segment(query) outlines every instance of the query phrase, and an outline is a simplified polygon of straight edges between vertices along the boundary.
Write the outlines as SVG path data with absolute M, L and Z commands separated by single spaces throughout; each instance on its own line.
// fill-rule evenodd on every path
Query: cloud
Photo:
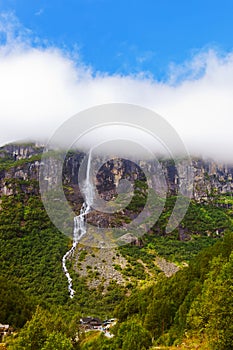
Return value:
M 42 8 L 39 9 L 39 10 L 35 12 L 35 16 L 40 16 L 44 13 L 44 9 Z
M 105 103 L 120 102 L 137 104 L 154 110 L 166 119 L 179 133 L 191 153 L 198 153 L 213 157 L 218 157 L 232 162 L 233 144 L 232 130 L 233 126 L 233 53 L 219 55 L 216 50 L 209 50 L 195 55 L 192 60 L 178 66 L 170 66 L 168 80 L 163 82 L 155 80 L 142 73 L 135 75 L 111 75 L 105 72 L 97 72 L 80 61 L 77 55 L 73 56 L 63 50 L 43 42 L 37 38 L 28 30 L 22 27 L 13 14 L 2 14 L 0 20 L 0 36 L 1 40 L 0 53 L 0 119 L 1 125 L 0 144 L 20 139 L 46 139 L 51 136 L 58 126 L 69 117 L 86 108 Z

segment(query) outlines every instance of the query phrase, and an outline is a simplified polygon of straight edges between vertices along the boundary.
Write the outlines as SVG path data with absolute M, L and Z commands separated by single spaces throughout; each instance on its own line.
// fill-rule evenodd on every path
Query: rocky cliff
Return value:
M 158 268 L 163 270 L 168 277 L 177 271 L 177 267 L 156 256 L 158 247 L 152 252 L 149 247 L 148 255 L 152 262 L 150 268 L 138 257 L 127 262 L 128 257 L 124 258 L 115 251 L 112 256 L 108 251 L 99 249 L 91 250 L 80 245 L 74 255 L 74 270 L 78 272 L 80 276 L 88 279 L 88 287 L 95 288 L 102 284 L 105 291 L 112 280 L 119 284 L 130 283 L 133 279 L 137 280 L 139 272 L 143 276 L 156 276 Z M 38 176 L 41 163 L 41 155 L 43 151 L 43 146 L 32 144 L 11 144 L 0 148 L 0 196 L 6 195 L 11 196 L 23 191 L 29 199 L 31 194 L 39 194 Z M 121 179 L 125 179 L 134 182 L 139 182 L 138 188 L 142 191 L 142 203 L 146 194 L 145 175 L 140 165 L 147 167 L 152 175 L 152 180 L 157 189 L 164 185 L 156 174 L 159 169 L 157 162 L 150 162 L 146 164 L 141 161 L 138 165 L 133 162 L 121 159 L 112 159 L 101 166 L 96 177 L 96 188 L 103 199 L 108 200 L 117 199 L 117 187 Z M 227 194 L 231 196 L 233 187 L 233 167 L 201 159 L 193 159 L 192 163 L 194 179 L 193 199 L 197 202 L 211 202 L 218 205 L 232 205 L 214 201 L 217 195 Z M 63 182 L 65 195 L 78 215 L 83 199 L 78 184 L 78 174 L 80 165 L 84 158 L 85 154 L 81 152 L 69 151 L 65 157 L 63 169 Z M 162 160 L 161 164 L 169 195 L 176 194 L 187 172 L 185 163 L 177 170 L 172 160 Z M 97 227 L 121 226 L 128 220 L 133 219 L 133 215 L 137 215 L 136 207 L 121 215 L 113 216 L 93 211 L 88 214 L 87 220 Z M 200 223 L 197 219 L 197 227 L 190 233 L 188 228 L 180 226 L 178 232 L 178 240 L 183 241 L 190 240 L 193 232 L 198 234 L 202 230 L 199 230 Z M 139 249 L 147 244 L 140 238 L 125 235 L 127 239 L 124 243 L 130 243 Z M 51 172 L 47 182 L 52 185 L 57 164 L 55 158 L 51 157 Z M 216 231 L 220 232 L 225 229 L 218 222 L 210 229 L 204 227 L 203 232 L 211 231 L 211 234 Z M 158 224 L 151 236 L 163 236 L 165 231 Z M 196 219 L 194 213 L 191 219 Z M 93 162 L 97 161 L 94 157 Z M 85 252 L 85 260 L 83 257 Z
M 0 148 L 0 195 L 11 195 L 17 192 L 17 188 L 16 183 L 25 186 L 25 191 L 38 191 L 37 183 L 40 164 L 40 157 L 43 151 L 43 146 L 35 144 L 10 144 Z M 198 202 L 202 202 L 211 201 L 216 195 L 225 194 L 231 195 L 233 188 L 233 167 L 226 164 L 220 164 L 210 160 L 197 159 L 193 158 L 192 165 L 194 178 L 193 199 Z M 96 177 L 96 186 L 99 193 L 105 200 L 109 200 L 117 196 L 116 188 L 121 179 L 126 179 L 132 182 L 136 180 L 145 181 L 145 175 L 138 165 L 133 162 L 121 159 L 114 159 L 107 162 L 100 168 Z M 82 197 L 78 188 L 78 175 L 79 167 L 84 157 L 84 153 L 72 151 L 68 153 L 65 159 L 64 164 L 63 178 L 64 186 L 71 186 L 74 190 L 71 200 L 75 203 L 75 195 L 78 195 L 78 201 L 82 201 Z M 180 184 L 182 186 L 182 174 L 186 173 L 185 165 L 179 170 L 180 178 L 174 163 L 170 160 L 163 160 L 161 163 L 168 191 L 171 195 L 177 193 Z M 158 169 L 157 163 L 149 162 L 147 166 L 153 175 L 152 180 L 157 188 L 160 189 L 160 177 L 156 176 Z M 56 161 L 54 161 L 53 167 L 56 172 Z M 28 187 L 29 181 L 31 185 Z

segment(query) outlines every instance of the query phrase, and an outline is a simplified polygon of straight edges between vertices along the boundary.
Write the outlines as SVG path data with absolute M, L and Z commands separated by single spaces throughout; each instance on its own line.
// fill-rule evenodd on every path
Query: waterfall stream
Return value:
M 86 225 L 85 216 L 87 215 L 91 208 L 91 206 L 93 202 L 93 188 L 92 184 L 90 180 L 90 173 L 91 155 L 91 151 L 90 151 L 88 159 L 88 161 L 86 173 L 86 177 L 84 185 L 84 195 L 85 199 L 80 211 L 79 215 L 74 217 L 73 241 L 73 242 L 72 246 L 70 250 L 66 252 L 62 259 L 62 267 L 66 277 L 67 277 L 68 283 L 68 289 L 70 296 L 70 298 L 73 298 L 75 293 L 72 283 L 72 279 L 70 275 L 66 266 L 66 262 L 68 258 L 72 255 L 76 248 L 80 240 L 86 233 Z

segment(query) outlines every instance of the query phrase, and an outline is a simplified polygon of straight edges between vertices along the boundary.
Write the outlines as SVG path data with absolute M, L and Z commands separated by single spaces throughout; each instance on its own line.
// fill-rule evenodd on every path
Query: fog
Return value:
M 35 49 L 33 34 L 22 28 L 13 15 L 6 15 L 1 17 L 0 26 L 0 34 L 5 37 L 5 41 L 0 47 L 0 119 L 1 123 L 0 144 L 24 139 L 39 140 L 46 142 L 63 122 L 80 111 L 98 105 L 109 103 L 127 103 L 134 104 L 151 109 L 163 117 L 177 132 L 191 154 L 219 159 L 223 161 L 232 162 L 233 144 L 232 130 L 233 124 L 233 53 L 221 54 L 213 50 L 202 52 L 193 57 L 191 61 L 185 62 L 179 66 L 170 66 L 167 80 L 162 82 L 152 78 L 142 72 L 137 75 L 110 75 L 105 72 L 96 72 L 79 59 L 78 55 L 72 55 L 53 46 L 37 45 Z

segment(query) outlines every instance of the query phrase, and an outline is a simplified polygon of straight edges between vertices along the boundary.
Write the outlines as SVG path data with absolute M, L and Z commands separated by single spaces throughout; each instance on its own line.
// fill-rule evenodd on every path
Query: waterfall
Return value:
M 91 151 L 90 151 L 88 159 L 86 174 L 86 177 L 84 187 L 84 191 L 86 206 L 87 206 L 86 210 L 88 213 L 90 209 L 93 202 L 93 187 L 92 183 L 90 179 L 90 174 L 91 156 Z
M 86 173 L 86 177 L 84 185 L 84 202 L 81 208 L 80 213 L 79 215 L 74 217 L 73 241 L 73 242 L 72 246 L 70 250 L 66 252 L 62 259 L 62 267 L 66 277 L 67 277 L 68 283 L 68 289 L 70 296 L 70 298 L 73 298 L 75 293 L 72 283 L 72 279 L 70 275 L 66 266 L 66 260 L 72 255 L 76 248 L 80 240 L 86 233 L 86 225 L 85 216 L 87 215 L 91 208 L 91 206 L 93 202 L 93 188 L 92 184 L 90 180 L 90 174 L 91 154 L 91 150 L 89 153 Z

